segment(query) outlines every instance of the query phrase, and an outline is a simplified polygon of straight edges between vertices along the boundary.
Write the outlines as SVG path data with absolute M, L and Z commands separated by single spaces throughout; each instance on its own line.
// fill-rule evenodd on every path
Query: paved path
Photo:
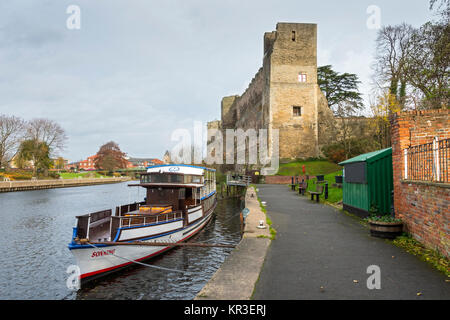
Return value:
M 263 267 L 252 298 L 261 300 L 270 299 L 282 299 L 286 300 L 301 299 L 450 299 L 450 283 L 445 281 L 447 277 L 426 263 L 385 240 L 371 237 L 367 228 L 362 225 L 359 220 L 329 206 L 313 202 L 306 196 L 302 197 L 284 185 L 258 185 L 260 199 L 267 202 L 268 215 L 273 222 L 273 226 L 277 231 L 276 239 L 271 242 Z M 371 265 L 378 265 L 381 271 L 381 289 L 368 290 L 366 283 L 369 276 L 366 269 Z

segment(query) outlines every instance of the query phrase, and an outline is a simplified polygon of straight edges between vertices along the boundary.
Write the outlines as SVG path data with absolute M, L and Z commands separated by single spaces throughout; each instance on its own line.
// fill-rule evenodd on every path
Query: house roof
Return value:
M 357 156 L 339 163 L 339 165 L 343 165 L 356 162 L 372 162 L 384 157 L 390 154 L 392 154 L 392 148 L 387 148 L 385 149 L 379 150 L 363 154 Z
M 128 161 L 132 163 L 137 163 L 150 162 L 155 164 L 159 164 L 163 163 L 163 162 L 156 158 L 135 158 L 132 157 L 128 158 Z

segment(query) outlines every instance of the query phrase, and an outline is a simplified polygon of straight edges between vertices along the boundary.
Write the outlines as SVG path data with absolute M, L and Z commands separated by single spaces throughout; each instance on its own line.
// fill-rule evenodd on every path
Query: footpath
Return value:
M 367 228 L 362 225 L 359 219 L 350 216 L 332 207 L 314 202 L 307 196 L 300 196 L 284 185 L 258 185 L 258 196 L 267 203 L 267 212 L 273 223 L 273 227 L 277 230 L 276 238 L 268 249 L 264 264 L 254 290 L 252 298 L 260 300 L 341 299 L 445 299 L 450 300 L 450 283 L 445 275 L 432 267 L 432 266 L 383 239 L 371 237 Z M 379 289 L 372 287 L 376 281 L 374 269 L 379 270 Z M 371 284 L 369 289 L 367 282 Z

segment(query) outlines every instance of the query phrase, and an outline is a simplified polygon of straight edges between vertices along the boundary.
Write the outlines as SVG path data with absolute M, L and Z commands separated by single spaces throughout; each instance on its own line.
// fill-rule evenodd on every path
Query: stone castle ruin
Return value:
M 275 31 L 264 33 L 264 55 L 262 65 L 243 94 L 224 97 L 221 102 L 221 120 L 208 123 L 208 128 L 217 128 L 225 132 L 226 129 L 253 129 L 257 131 L 261 129 L 266 129 L 268 134 L 267 143 L 270 154 L 273 143 L 273 130 L 278 128 L 279 154 L 280 159 L 308 158 L 320 156 L 320 147 L 328 143 L 331 135 L 329 128 L 334 122 L 334 117 L 320 88 L 317 81 L 317 25 L 300 23 L 278 23 Z

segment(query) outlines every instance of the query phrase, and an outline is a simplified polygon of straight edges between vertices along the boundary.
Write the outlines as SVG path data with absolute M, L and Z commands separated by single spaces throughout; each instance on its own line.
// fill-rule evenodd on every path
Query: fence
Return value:
M 450 164 L 450 139 L 439 140 L 436 136 L 433 142 L 416 146 L 410 147 L 404 150 L 404 179 L 409 180 L 428 181 L 446 183 L 450 183 L 450 172 L 449 168 Z
M 41 180 L 34 179 L 32 180 L 12 181 L 0 181 L 0 192 L 20 191 L 33 190 L 56 188 L 67 187 L 86 186 L 91 185 L 122 182 L 131 180 L 129 177 L 116 177 L 112 178 L 90 178 L 68 179 Z

